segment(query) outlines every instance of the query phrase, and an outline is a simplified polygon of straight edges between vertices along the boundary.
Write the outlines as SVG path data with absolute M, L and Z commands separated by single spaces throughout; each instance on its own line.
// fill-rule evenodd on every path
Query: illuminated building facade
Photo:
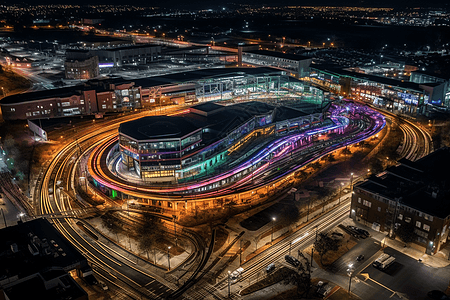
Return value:
M 119 144 L 122 164 L 126 167 L 127 171 L 134 170 L 141 179 L 152 182 L 171 181 L 176 181 L 196 176 L 210 172 L 226 162 L 229 153 L 233 152 L 254 137 L 283 135 L 309 129 L 320 125 L 322 121 L 322 114 L 318 113 L 309 115 L 299 110 L 280 106 L 275 107 L 261 102 L 252 101 L 229 106 L 225 106 L 209 102 L 199 104 L 190 108 L 190 112 L 184 115 L 176 116 L 151 116 L 121 124 L 119 131 Z
M 91 79 L 99 76 L 99 67 L 98 56 L 92 57 L 80 60 L 66 60 L 64 64 L 65 70 L 65 78 L 70 79 Z
M 394 111 L 412 114 L 423 113 L 425 108 L 424 104 L 428 104 L 431 95 L 427 87 L 413 82 L 403 82 L 398 80 L 366 74 L 352 72 L 340 69 L 323 68 L 319 66 L 313 66 L 309 78 L 310 82 L 346 97 L 352 98 L 356 100 L 373 104 Z
M 4 98 L 0 102 L 3 118 L 7 120 L 47 118 L 70 116 L 99 114 L 128 111 L 135 109 L 153 109 L 169 105 L 175 105 L 192 104 L 198 102 L 228 100 L 233 99 L 247 101 L 261 98 L 275 100 L 288 98 L 320 105 L 325 97 L 321 89 L 287 75 L 286 72 L 271 68 L 218 68 L 216 69 L 200 70 L 132 80 L 126 80 L 121 78 L 96 80 L 90 80 L 83 84 L 71 87 L 11 95 Z
M 298 78 L 302 78 L 308 76 L 309 72 L 309 68 L 312 62 L 312 58 L 304 56 L 292 54 L 287 54 L 279 52 L 266 50 L 242 50 L 242 62 L 245 63 L 254 65 L 263 66 L 273 67 L 285 70 L 292 76 Z

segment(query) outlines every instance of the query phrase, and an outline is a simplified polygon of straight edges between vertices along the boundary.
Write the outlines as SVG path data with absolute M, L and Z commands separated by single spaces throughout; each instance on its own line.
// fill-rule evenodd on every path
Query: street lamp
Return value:
M 339 199 L 338 204 L 340 204 L 341 198 L 342 188 L 344 184 L 342 181 L 340 184 Z
M 169 251 L 171 248 L 171 246 L 168 246 L 167 254 L 168 256 L 168 268 L 170 272 L 170 255 Z
M 272 217 L 272 227 L 271 240 L 271 244 L 273 244 L 273 240 L 274 228 L 274 223 L 276 220 L 276 218 L 274 217 Z
M 351 289 L 351 281 L 354 270 L 353 268 L 353 264 L 349 264 L 348 266 L 349 268 L 347 270 L 349 278 L 349 285 L 348 292 L 350 295 Z
M 20 220 L 22 223 L 22 217 L 25 216 L 25 213 L 21 212 L 19 215 Z
M 351 187 L 351 191 L 353 194 L 353 177 L 354 173 L 353 172 L 349 175 L 351 175 L 350 185 Z
M 232 272 L 228 271 L 228 298 L 230 298 L 230 293 L 231 279 L 231 273 Z
M 176 221 L 175 221 L 177 217 L 176 215 L 173 215 L 174 233 L 175 231 L 175 242 L 177 247 L 177 234 L 176 225 Z
M 311 273 L 311 268 L 313 265 L 314 248 L 316 241 L 317 243 L 318 229 L 318 225 L 315 226 L 316 232 L 315 239 L 315 243 L 314 243 L 312 248 L 311 249 L 311 258 L 310 267 L 310 271 Z

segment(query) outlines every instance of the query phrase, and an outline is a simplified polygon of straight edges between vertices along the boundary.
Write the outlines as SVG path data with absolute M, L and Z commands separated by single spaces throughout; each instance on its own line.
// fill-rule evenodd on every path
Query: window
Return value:
M 106 105 L 104 103 L 102 106 L 102 109 L 106 109 Z
M 398 217 L 399 220 L 403 220 L 403 215 L 401 214 L 399 214 Z
M 361 203 L 361 199 L 362 198 L 358 197 L 358 203 Z
M 15 111 L 15 108 L 11 108 L 11 111 Z
M 420 221 L 416 221 L 416 227 L 420 227 L 419 228 L 421 227 L 421 222 Z
M 425 214 L 424 213 L 424 218 L 429 221 L 433 221 L 433 216 L 432 216 Z
M 381 207 L 378 207 L 378 212 L 381 212 Z
M 406 223 L 410 223 L 411 222 L 411 218 L 409 217 L 405 217 L 405 221 Z
M 430 231 L 430 226 L 426 224 L 423 224 L 423 229 L 426 231 Z
M 367 201 L 368 200 L 363 200 L 363 205 L 366 206 L 371 207 L 371 202 Z

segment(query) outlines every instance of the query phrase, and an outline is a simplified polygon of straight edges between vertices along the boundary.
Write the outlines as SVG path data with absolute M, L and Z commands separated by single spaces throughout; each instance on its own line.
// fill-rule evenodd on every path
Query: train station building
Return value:
M 142 179 L 149 182 L 177 181 L 210 173 L 219 168 L 227 161 L 228 155 L 245 144 L 266 137 L 274 137 L 313 128 L 322 125 L 322 113 L 308 114 L 296 109 L 282 106 L 274 106 L 261 102 L 252 101 L 226 106 L 210 102 L 203 103 L 192 106 L 187 114 L 175 116 L 150 116 L 121 124 L 119 131 L 119 142 L 122 164 L 126 166 L 127 171 L 133 170 Z

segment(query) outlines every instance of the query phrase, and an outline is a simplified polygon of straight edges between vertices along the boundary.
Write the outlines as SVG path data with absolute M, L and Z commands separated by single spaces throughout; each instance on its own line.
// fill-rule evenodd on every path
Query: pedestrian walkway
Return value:
M 424 253 L 424 251 L 421 251 L 410 246 L 405 246 L 403 242 L 386 237 L 388 236 L 384 233 L 378 232 L 357 222 L 355 222 L 351 219 L 347 219 L 344 225 L 351 225 L 359 227 L 368 230 L 373 238 L 381 243 L 381 245 L 392 248 L 414 259 L 419 260 L 424 264 L 434 268 L 438 268 L 447 267 L 450 263 L 449 257 L 447 249 L 440 251 L 434 255 L 429 255 Z

